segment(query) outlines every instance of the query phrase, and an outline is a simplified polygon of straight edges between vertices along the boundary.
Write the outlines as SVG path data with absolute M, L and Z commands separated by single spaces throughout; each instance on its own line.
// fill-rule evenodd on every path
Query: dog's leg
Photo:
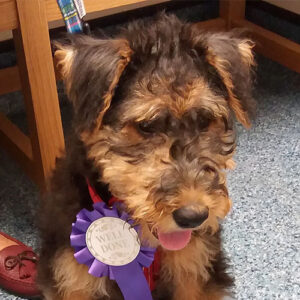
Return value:
M 163 251 L 161 276 L 163 281 L 172 282 L 173 289 L 172 294 L 172 300 L 199 300 L 201 295 L 203 295 L 202 290 L 204 284 L 201 282 L 206 282 L 209 278 L 209 273 L 206 269 L 211 266 L 210 261 L 211 257 L 214 253 L 208 247 L 207 243 L 198 238 L 193 238 L 189 244 L 184 249 L 177 251 Z
M 88 274 L 88 266 L 80 264 L 75 260 L 73 251 L 70 247 L 57 251 L 57 252 L 52 263 L 52 269 L 53 277 L 55 288 L 55 293 L 58 295 L 52 296 L 53 299 L 49 298 L 49 300 L 89 300 L 99 298 L 107 298 L 108 294 L 107 289 L 107 280 L 105 277 L 101 278 L 98 278 Z
M 48 293 L 44 291 L 43 297 L 44 295 L 44 300 L 89 300 L 93 299 L 88 296 L 86 296 L 86 293 L 80 292 L 75 292 L 70 294 L 66 296 L 62 296 L 56 295 L 52 293 Z
M 82 292 L 75 292 L 70 294 L 66 296 L 61 296 L 51 292 L 45 292 L 44 290 L 43 295 L 43 299 L 46 300 L 90 300 L 94 299 L 89 297 L 84 293 Z
M 213 290 L 207 291 L 203 294 L 201 294 L 201 296 L 197 299 L 206 300 L 225 300 L 225 297 L 229 295 L 227 293 L 220 290 L 219 291 L 217 287 L 216 290 Z
M 212 289 L 206 290 L 204 285 L 203 287 L 197 280 L 193 280 L 189 281 L 188 278 L 186 281 L 182 283 L 177 285 L 174 292 L 172 300 L 221 300 L 225 300 L 224 297 L 228 295 L 228 293 L 224 291 L 219 287 L 215 287 L 215 289 Z
M 173 300 L 198 300 L 202 299 L 201 300 L 203 299 L 199 297 L 200 293 L 200 290 L 198 282 L 195 280 L 186 280 L 186 281 L 179 284 L 175 287 L 175 290 L 173 296 Z
M 218 237 L 208 236 L 206 237 L 194 237 L 186 248 L 178 251 L 163 251 L 161 276 L 162 281 L 170 283 L 173 287 L 172 295 L 172 300 L 221 300 L 227 294 L 227 289 L 231 284 L 231 280 L 226 273 L 226 265 L 223 260 L 223 258 L 218 245 L 219 242 Z
M 58 300 L 90 300 L 95 298 L 92 298 L 86 295 L 86 291 L 84 292 L 76 292 L 72 293 L 67 296 L 63 297 L 60 299 Z

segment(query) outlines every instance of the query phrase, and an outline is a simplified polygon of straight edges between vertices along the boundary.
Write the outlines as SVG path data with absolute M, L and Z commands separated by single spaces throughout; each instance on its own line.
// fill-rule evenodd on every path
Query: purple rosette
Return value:
M 99 247 L 109 247 L 104 243 L 100 244 L 102 240 L 116 238 L 115 244 L 118 245 L 123 241 L 118 242 L 118 236 L 112 235 L 97 236 L 97 232 L 111 223 L 121 223 L 115 219 L 121 220 L 127 229 L 130 225 L 130 230 L 124 231 L 127 235 L 129 231 L 134 230 L 134 234 L 138 236 L 139 230 L 139 226 L 133 226 L 133 220 L 130 220 L 127 213 L 118 211 L 115 204 L 111 209 L 103 201 L 93 204 L 94 210 L 90 211 L 83 209 L 76 215 L 76 222 L 72 224 L 72 231 L 70 237 L 71 245 L 75 251 L 74 257 L 80 264 L 84 264 L 88 266 L 88 273 L 96 277 L 101 277 L 106 276 L 116 281 L 123 295 L 125 300 L 152 300 L 151 292 L 143 272 L 143 267 L 149 267 L 153 261 L 156 249 L 139 245 L 135 245 L 135 249 L 133 255 L 128 263 L 122 261 L 122 253 L 118 254 L 116 260 L 122 262 L 119 264 L 113 262 L 109 263 L 104 259 L 97 259 L 100 257 L 94 254 L 98 251 L 92 247 L 90 242 L 91 238 L 91 229 L 93 229 L 97 240 L 95 245 Z M 95 224 L 99 223 L 100 218 L 103 225 L 97 228 Z

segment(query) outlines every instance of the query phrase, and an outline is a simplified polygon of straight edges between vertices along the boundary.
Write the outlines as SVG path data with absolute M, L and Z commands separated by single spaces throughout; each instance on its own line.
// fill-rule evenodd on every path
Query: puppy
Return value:
M 39 283 L 46 299 L 115 300 L 124 299 L 116 283 L 106 277 L 98 278 L 88 274 L 87 266 L 79 264 L 74 257 L 74 251 L 70 245 L 70 232 L 77 213 L 83 208 L 92 210 L 92 201 L 89 195 L 87 180 L 105 201 L 112 195 L 123 201 L 125 209 L 141 228 L 140 237 L 142 242 L 159 249 L 161 257 L 159 279 L 153 294 L 154 299 L 169 300 L 218 300 L 229 294 L 233 280 L 226 272 L 226 264 L 221 249 L 219 222 L 230 211 L 231 203 L 226 185 L 225 169 L 235 166 L 232 159 L 236 146 L 235 118 L 246 127 L 250 127 L 249 112 L 252 106 L 251 89 L 251 67 L 254 63 L 252 52 L 253 43 L 232 33 L 209 33 L 201 31 L 191 24 L 181 22 L 175 16 L 162 14 L 150 23 L 139 21 L 130 24 L 115 39 L 99 39 L 88 36 L 76 36 L 67 44 L 59 45 L 56 53 L 68 96 L 73 106 L 73 127 L 65 156 L 59 159 L 49 186 L 49 194 L 43 203 L 40 215 L 42 246 L 39 268 Z

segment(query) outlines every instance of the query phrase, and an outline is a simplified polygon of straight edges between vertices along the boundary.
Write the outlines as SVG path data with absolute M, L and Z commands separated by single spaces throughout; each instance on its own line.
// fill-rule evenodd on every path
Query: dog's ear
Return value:
M 109 107 L 119 80 L 130 59 L 132 52 L 126 39 L 97 39 L 87 36 L 75 36 L 69 44 L 56 44 L 57 50 L 55 53 L 55 57 L 58 63 L 58 67 L 65 83 L 67 94 L 73 105 L 74 111 L 74 118 L 77 130 L 81 131 L 90 132 L 100 129 L 103 117 Z
M 252 90 L 252 68 L 255 64 L 252 49 L 254 47 L 254 43 L 248 38 L 243 37 L 244 33 L 240 31 L 236 31 L 216 33 L 201 33 L 195 34 L 195 30 L 193 33 L 193 46 L 206 55 L 206 59 L 209 64 L 214 67 L 222 80 L 226 88 L 229 104 L 236 116 L 237 120 L 243 124 L 248 129 L 251 125 L 250 119 L 249 115 L 253 113 L 255 107 L 255 103 L 252 98 L 251 94 Z

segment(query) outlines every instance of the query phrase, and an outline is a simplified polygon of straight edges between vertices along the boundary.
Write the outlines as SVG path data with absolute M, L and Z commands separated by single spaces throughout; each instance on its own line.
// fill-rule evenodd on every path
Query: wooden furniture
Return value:
M 4 114 L 0 114 L 0 143 L 21 165 L 29 176 L 38 184 L 44 188 L 45 179 L 50 173 L 55 163 L 55 159 L 64 147 L 64 141 L 53 64 L 49 38 L 47 17 L 46 10 L 46 2 L 37 0 L 0 0 L 0 30 L 13 30 L 13 34 L 17 56 L 18 66 L 0 70 L 0 89 L 1 93 L 22 89 L 25 103 L 29 132 L 29 136 L 27 136 L 20 131 L 18 127 L 8 120 Z
M 297 14 L 300 15 L 300 1 L 296 0 L 283 0 L 285 1 L 279 0 L 263 0 L 263 1 L 274 5 Z
M 0 145 L 6 149 L 20 164 L 28 175 L 41 187 L 45 187 L 45 180 L 49 175 L 55 164 L 55 159 L 64 149 L 64 141 L 56 85 L 55 73 L 50 46 L 49 29 L 55 27 L 64 25 L 56 0 L 0 0 L 0 31 L 12 30 L 17 56 L 17 66 L 0 69 L 0 95 L 19 90 L 23 91 L 29 130 L 29 137 L 21 132 L 15 124 L 8 120 L 4 114 L 0 113 Z M 300 45 L 245 20 L 245 0 L 220 0 L 220 18 L 194 24 L 203 28 L 228 29 L 234 27 L 249 27 L 253 32 L 254 39 L 258 41 L 256 48 L 259 52 L 275 60 L 296 71 L 300 72 Z M 91 19 L 135 8 L 166 2 L 170 0 L 85 0 L 87 19 Z
M 235 27 L 244 27 L 249 29 L 256 44 L 255 50 L 265 56 L 299 73 L 300 73 L 300 45 L 275 33 L 253 23 L 245 19 L 246 0 L 220 0 L 220 16 L 226 20 L 227 28 L 229 29 Z M 283 7 L 291 9 L 294 4 L 296 6 L 294 11 L 297 12 L 299 8 L 299 3 L 296 1 L 287 0 Z M 278 0 L 267 1 L 275 5 Z

